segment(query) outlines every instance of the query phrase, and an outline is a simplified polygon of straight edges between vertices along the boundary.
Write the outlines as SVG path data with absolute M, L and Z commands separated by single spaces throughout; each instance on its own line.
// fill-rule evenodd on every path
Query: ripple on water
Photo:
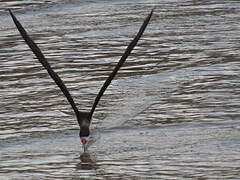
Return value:
M 48 1 L 30 2 L 4 1 L 0 6 L 0 55 L 0 160 L 0 178 L 8 178 L 34 179 L 39 177 L 48 179 L 57 178 L 85 178 L 104 179 L 109 178 L 142 179 L 207 178 L 237 179 L 239 175 L 239 98 L 239 30 L 239 20 L 238 1 L 130 1 L 104 1 Z M 78 128 L 74 113 L 60 91 L 24 43 L 4 9 L 11 7 L 17 16 L 40 47 L 54 69 L 64 81 L 81 110 L 89 110 L 100 87 L 119 59 L 141 24 L 144 17 L 154 5 L 156 8 L 154 16 L 137 46 L 103 97 L 94 115 L 92 130 L 95 138 L 87 153 L 83 154 L 78 135 Z

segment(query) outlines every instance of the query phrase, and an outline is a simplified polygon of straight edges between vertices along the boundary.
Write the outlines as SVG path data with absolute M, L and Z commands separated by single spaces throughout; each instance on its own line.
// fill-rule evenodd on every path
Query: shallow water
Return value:
M 240 177 L 240 104 L 240 63 L 239 58 L 240 38 L 240 2 L 228 0 L 216 1 L 151 0 L 139 1 L 110 1 L 106 0 L 90 1 L 54 1 L 3 1 L 0 5 L 0 153 L 0 179 L 80 179 L 151 179 L 235 179 Z M 143 20 L 153 7 L 156 7 L 153 17 L 137 46 L 105 93 L 94 114 L 92 127 L 93 139 L 87 153 L 83 153 L 78 134 L 78 125 L 72 109 L 58 88 L 33 55 L 20 36 L 6 10 L 11 7 L 17 17 L 42 50 L 52 66 L 64 81 L 80 110 L 89 110 L 100 87 L 119 59 L 127 46 L 138 30 Z

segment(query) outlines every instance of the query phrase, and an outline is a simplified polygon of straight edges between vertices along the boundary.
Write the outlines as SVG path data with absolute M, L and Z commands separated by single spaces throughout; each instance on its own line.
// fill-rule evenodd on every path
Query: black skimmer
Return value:
M 90 130 L 89 129 L 92 117 L 96 107 L 102 96 L 107 88 L 108 87 L 120 68 L 124 63 L 127 58 L 128 57 L 142 35 L 150 20 L 154 9 L 152 9 L 150 13 L 145 19 L 137 34 L 133 40 L 130 43 L 119 61 L 112 72 L 106 80 L 100 90 L 94 101 L 92 108 L 90 112 L 82 112 L 78 110 L 74 101 L 67 88 L 56 72 L 55 73 L 39 48 L 35 43 L 29 36 L 23 27 L 12 12 L 9 10 L 11 16 L 15 24 L 21 35 L 27 44 L 33 52 L 39 61 L 47 71 L 48 73 L 58 86 L 66 97 L 68 101 L 73 109 L 76 115 L 78 123 L 80 127 L 80 131 L 79 135 L 82 143 L 83 144 L 84 152 L 86 149 L 86 145 L 88 141 L 88 138 L 90 134 Z

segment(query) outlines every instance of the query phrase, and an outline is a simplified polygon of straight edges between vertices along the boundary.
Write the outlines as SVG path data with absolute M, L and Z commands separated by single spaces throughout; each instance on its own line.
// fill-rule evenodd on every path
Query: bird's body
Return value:
M 89 129 L 91 121 L 90 114 L 89 112 L 79 112 L 79 116 L 77 118 L 80 123 L 79 122 L 80 126 L 80 137 L 88 137 L 90 133 L 90 130 Z
M 85 148 L 88 141 L 88 137 L 90 134 L 90 126 L 92 117 L 96 107 L 102 96 L 107 88 L 108 87 L 120 68 L 124 63 L 127 58 L 128 57 L 140 38 L 149 22 L 153 13 L 153 9 L 151 12 L 147 17 L 145 20 L 136 36 L 131 42 L 127 48 L 116 66 L 112 72 L 106 80 L 96 97 L 91 110 L 90 112 L 83 112 L 79 111 L 72 97 L 67 88 L 64 84 L 63 82 L 54 70 L 53 70 L 41 51 L 35 43 L 29 36 L 23 27 L 11 11 L 10 9 L 9 11 L 11 16 L 17 28 L 25 41 L 30 48 L 38 59 L 39 61 L 47 71 L 50 76 L 55 82 L 61 90 L 66 97 L 68 101 L 73 109 L 77 118 L 78 123 L 80 127 L 80 131 L 79 135 L 85 151 L 86 148 Z

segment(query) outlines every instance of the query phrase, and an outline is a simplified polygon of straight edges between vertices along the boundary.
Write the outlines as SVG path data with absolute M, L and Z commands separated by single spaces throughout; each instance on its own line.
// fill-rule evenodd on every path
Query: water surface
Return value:
M 0 179 L 80 179 L 150 179 L 238 179 L 240 170 L 240 92 L 240 63 L 239 58 L 240 38 L 240 4 L 237 0 L 187 1 L 180 0 L 110 1 L 106 0 L 90 1 L 24 1 L 2 1 L 0 7 L 0 165 Z M 12 9 L 17 17 L 42 50 L 51 65 L 66 84 L 80 110 L 89 110 L 101 86 L 118 61 L 127 46 L 138 30 L 146 16 L 154 6 L 156 8 L 151 21 L 139 43 L 103 96 L 94 114 L 92 127 L 93 139 L 87 153 L 83 153 L 78 135 L 79 130 L 75 116 L 66 99 L 21 38 L 7 11 L 8 7 Z

